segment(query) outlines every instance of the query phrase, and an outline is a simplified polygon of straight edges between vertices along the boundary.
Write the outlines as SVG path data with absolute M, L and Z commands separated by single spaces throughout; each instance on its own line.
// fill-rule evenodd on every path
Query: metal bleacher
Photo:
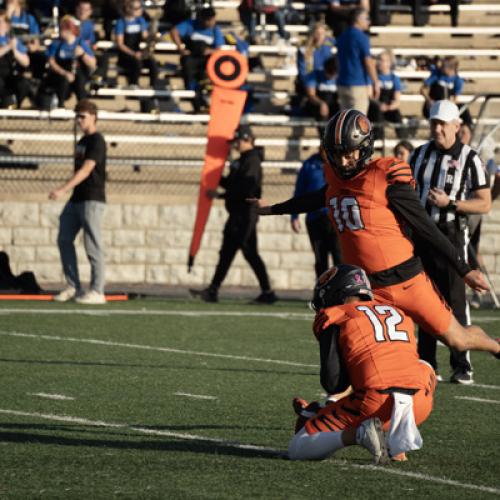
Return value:
M 121 189 L 154 189 L 169 194 L 186 191 L 191 196 L 195 191 L 206 142 L 206 130 L 209 114 L 191 114 L 192 91 L 185 91 L 179 74 L 172 72 L 166 90 L 153 90 L 148 87 L 147 74 L 140 78 L 140 89 L 128 89 L 124 77 L 118 75 L 116 87 L 96 87 L 91 94 L 100 107 L 99 124 L 108 142 L 110 161 L 110 176 Z M 445 26 L 449 22 L 446 5 L 435 5 L 430 8 L 430 25 L 423 28 L 411 27 L 411 18 L 404 8 L 393 10 L 391 25 L 371 27 L 371 41 L 374 55 L 386 48 L 392 48 L 398 59 L 409 63 L 396 70 L 405 85 L 401 100 L 402 114 L 407 117 L 414 117 L 417 127 L 412 139 L 416 146 L 428 137 L 427 123 L 421 119 L 422 98 L 419 89 L 428 72 L 415 69 L 411 62 L 420 56 L 455 55 L 460 61 L 460 74 L 465 80 L 464 94 L 458 100 L 462 105 L 473 101 L 470 110 L 474 117 L 485 101 L 483 97 L 474 99 L 476 95 L 496 91 L 500 77 L 500 4 L 474 2 L 460 7 L 460 28 Z M 254 111 L 243 118 L 253 126 L 260 145 L 266 149 L 266 183 L 273 186 L 268 196 L 271 200 L 289 192 L 299 163 L 318 148 L 317 125 L 310 120 L 291 117 L 286 112 L 293 89 L 296 69 L 291 59 L 310 28 L 305 24 L 286 27 L 292 35 L 292 44 L 258 44 L 250 47 L 250 55 L 259 57 L 263 66 L 250 73 L 248 80 L 256 90 L 257 103 Z M 2 182 L 4 189 L 16 189 L 15 165 L 38 165 L 38 170 L 24 170 L 17 180 L 31 175 L 36 192 L 45 191 L 54 178 L 62 178 L 70 167 L 75 138 L 72 126 L 74 99 L 66 103 L 67 109 L 42 112 L 34 110 L 0 111 L 1 124 L 0 143 L 8 146 L 13 154 L 6 158 L 0 156 L 0 162 L 10 165 L 8 182 Z M 213 1 L 224 32 L 245 33 L 237 20 L 237 1 Z M 175 113 L 140 113 L 140 98 L 175 99 L 180 110 Z M 180 59 L 169 39 L 156 43 L 155 54 L 162 67 L 178 65 Z M 489 101 L 488 115 L 482 118 L 482 123 L 493 125 L 500 120 L 500 97 Z M 397 141 L 394 129 L 387 126 L 384 141 L 377 141 L 378 152 L 389 153 Z M 101 41 L 98 49 L 112 49 L 113 42 Z M 268 38 L 273 36 L 275 26 L 262 27 Z

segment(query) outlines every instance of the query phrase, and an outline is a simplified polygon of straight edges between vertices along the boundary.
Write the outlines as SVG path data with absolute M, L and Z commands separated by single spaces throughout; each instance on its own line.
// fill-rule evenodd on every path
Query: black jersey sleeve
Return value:
M 276 204 L 271 206 L 272 214 L 278 215 L 279 214 L 290 214 L 307 213 L 315 211 L 325 207 L 325 198 L 327 186 L 325 184 L 321 189 L 298 197 L 292 198 L 282 203 Z
M 390 205 L 398 215 L 408 223 L 413 230 L 414 234 L 430 245 L 436 250 L 445 256 L 461 277 L 465 276 L 471 269 L 464 259 L 450 241 L 439 229 L 426 212 L 415 190 L 409 184 L 394 184 L 389 185 L 386 192 Z
M 320 357 L 320 377 L 321 385 L 328 394 L 335 394 L 345 391 L 350 385 L 350 381 L 348 373 L 341 356 L 339 346 L 339 337 L 340 327 L 337 325 L 331 325 L 322 331 L 319 337 Z

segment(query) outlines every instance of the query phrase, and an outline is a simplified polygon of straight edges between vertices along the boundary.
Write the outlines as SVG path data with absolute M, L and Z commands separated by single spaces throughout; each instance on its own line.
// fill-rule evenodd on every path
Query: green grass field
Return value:
M 465 387 L 444 383 L 439 386 L 432 416 L 422 427 L 424 449 L 409 455 L 409 461 L 382 468 L 369 466 L 370 456 L 364 449 L 353 447 L 324 462 L 296 463 L 283 459 L 278 452 L 286 449 L 295 421 L 290 402 L 295 394 L 311 400 L 320 398 L 316 343 L 310 331 L 312 315 L 302 302 L 283 302 L 270 307 L 256 307 L 237 300 L 209 306 L 198 302 L 145 300 L 89 309 L 74 304 L 32 303 L 0 303 L 1 328 L 0 498 L 115 498 L 224 499 L 247 498 L 284 499 L 320 498 L 353 499 L 378 498 L 492 498 L 500 495 L 500 363 L 488 354 L 473 354 L 477 386 Z M 474 315 L 492 336 L 500 336 L 500 314 L 490 310 Z M 447 349 L 439 348 L 444 375 L 447 368 Z

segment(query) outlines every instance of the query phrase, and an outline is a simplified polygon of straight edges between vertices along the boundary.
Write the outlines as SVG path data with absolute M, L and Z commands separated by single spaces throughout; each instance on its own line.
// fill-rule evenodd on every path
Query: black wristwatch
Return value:
M 450 199 L 448 205 L 446 207 L 448 210 L 455 211 L 457 210 L 457 201 L 455 200 Z

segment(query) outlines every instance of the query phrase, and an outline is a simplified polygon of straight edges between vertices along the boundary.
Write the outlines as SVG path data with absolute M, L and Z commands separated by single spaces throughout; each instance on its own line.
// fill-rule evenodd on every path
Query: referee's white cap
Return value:
M 461 122 L 459 110 L 456 104 L 448 100 L 440 100 L 433 103 L 430 109 L 429 118 L 431 120 L 436 119 L 445 122 L 451 122 L 456 121 Z

